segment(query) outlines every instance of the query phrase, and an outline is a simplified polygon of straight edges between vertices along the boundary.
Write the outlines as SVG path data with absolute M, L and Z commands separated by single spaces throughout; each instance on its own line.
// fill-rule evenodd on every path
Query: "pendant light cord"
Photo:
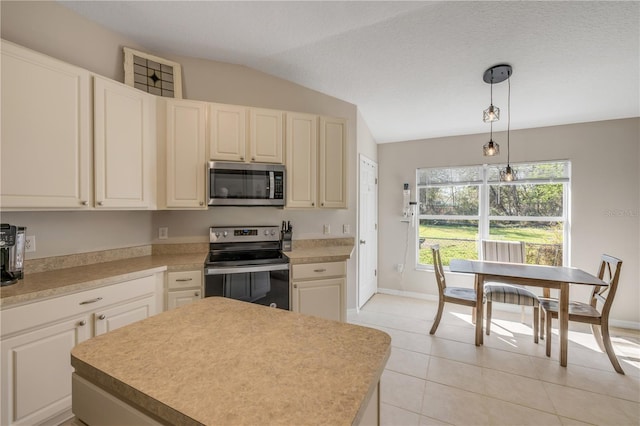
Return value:
M 508 83 L 508 113 L 507 124 L 507 150 L 508 162 L 508 166 L 510 166 L 510 72 L 509 75 L 507 79 Z

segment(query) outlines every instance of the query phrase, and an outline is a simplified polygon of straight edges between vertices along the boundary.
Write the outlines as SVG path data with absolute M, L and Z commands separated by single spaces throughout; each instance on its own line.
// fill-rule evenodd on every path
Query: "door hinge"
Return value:
M 374 269 L 374 276 L 377 276 L 377 269 Z
M 374 224 L 374 229 L 377 230 L 377 224 L 378 223 Z
M 375 183 L 377 186 L 378 182 L 378 178 L 375 178 Z

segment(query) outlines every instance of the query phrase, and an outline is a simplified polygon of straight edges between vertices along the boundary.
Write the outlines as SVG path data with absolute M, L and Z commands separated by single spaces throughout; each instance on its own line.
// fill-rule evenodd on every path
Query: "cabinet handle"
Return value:
M 324 202 L 320 204 L 322 205 L 320 206 L 324 206 Z
M 83 326 L 86 325 L 86 321 L 85 320 L 81 320 L 77 325 L 79 326 Z
M 103 314 L 102 314 L 98 316 L 98 317 L 99 320 L 103 320 L 107 317 Z
M 102 206 L 103 204 L 103 202 L 102 201 L 98 201 L 97 204 L 98 206 Z
M 199 203 L 200 206 L 203 206 L 204 204 L 203 200 L 202 202 L 201 200 Z
M 241 155 L 240 160 L 244 161 L 244 157 L 242 156 Z
M 83 201 L 80 203 L 84 206 L 87 206 L 88 205 L 88 201 Z
M 254 160 L 257 158 L 253 157 L 251 159 L 252 161 L 256 161 Z
M 97 297 L 97 298 L 85 301 L 79 303 L 79 305 L 84 305 L 94 303 L 99 301 L 102 300 L 102 297 Z
M 313 271 L 319 273 L 326 272 L 326 269 L 324 268 L 320 268 L 322 269 L 316 269 Z
M 200 296 L 199 292 L 195 292 L 194 295 L 194 296 L 199 297 Z
M 311 206 L 315 206 L 315 203 L 311 203 Z
M 298 288 L 297 284 L 294 284 L 293 286 L 294 288 Z
M 177 282 L 185 282 L 192 281 L 192 278 L 183 278 L 179 279 L 176 279 Z
M 366 240 L 359 240 L 360 244 L 366 244 Z

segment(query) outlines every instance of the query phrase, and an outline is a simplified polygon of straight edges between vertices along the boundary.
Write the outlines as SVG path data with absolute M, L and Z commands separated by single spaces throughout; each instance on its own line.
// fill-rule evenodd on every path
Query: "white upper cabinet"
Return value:
M 248 109 L 245 107 L 232 105 L 216 104 L 209 104 L 209 129 L 210 157 L 212 160 L 233 161 L 245 161 L 246 156 L 247 140 L 246 133 Z
M 347 207 L 346 187 L 347 173 L 347 149 L 346 120 L 338 118 L 320 117 L 314 115 L 295 113 L 287 113 L 286 129 L 287 202 L 286 208 L 322 208 L 335 209 Z
M 91 207 L 91 137 L 90 72 L 10 43 L 3 40 L 1 46 L 1 141 L 2 145 L 0 203 L 3 209 L 82 209 Z
M 166 207 L 180 209 L 206 209 L 207 205 L 205 201 L 206 153 L 206 115 L 207 104 L 203 102 L 172 99 L 166 99 Z
M 347 187 L 346 183 L 347 177 L 347 163 L 346 120 L 337 118 L 320 117 L 319 148 L 319 193 L 318 200 L 321 208 L 326 208 L 343 209 L 347 208 Z
M 96 76 L 94 80 L 94 154 L 95 204 L 96 208 L 111 209 L 115 208 L 138 209 L 149 209 L 155 207 L 155 148 L 156 142 L 155 119 L 155 97 L 139 90 L 108 79 Z
M 282 111 L 264 109 L 250 108 L 250 130 L 249 149 L 251 162 L 272 163 L 283 164 L 283 146 L 284 142 L 283 133 L 283 119 L 284 115 Z
M 252 108 L 242 106 L 218 104 L 209 104 L 209 148 L 211 160 L 250 162 L 282 164 L 284 139 L 283 125 L 284 115 L 282 111 L 266 109 Z
M 316 206 L 317 184 L 317 129 L 318 117 L 314 115 L 298 113 L 286 113 L 286 161 L 287 175 L 286 186 L 287 208 L 311 208 Z

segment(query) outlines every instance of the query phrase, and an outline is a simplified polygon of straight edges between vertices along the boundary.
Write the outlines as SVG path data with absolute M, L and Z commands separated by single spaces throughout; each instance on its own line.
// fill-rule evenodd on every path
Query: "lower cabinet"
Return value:
M 165 305 L 167 310 L 188 304 L 200 299 L 202 294 L 203 270 L 184 271 L 168 272 L 167 276 L 166 299 Z
M 145 318 L 159 312 L 158 297 L 161 291 L 163 273 L 149 276 L 81 292 L 10 308 L 0 311 L 1 328 L 0 349 L 0 391 L 2 395 L 0 425 L 10 425 L 57 424 L 71 417 L 71 379 L 73 370 L 70 364 L 70 351 L 77 344 L 92 337 Z
M 292 291 L 292 311 L 338 321 L 346 322 L 346 262 L 336 262 L 305 264 L 294 264 L 291 269 Z

